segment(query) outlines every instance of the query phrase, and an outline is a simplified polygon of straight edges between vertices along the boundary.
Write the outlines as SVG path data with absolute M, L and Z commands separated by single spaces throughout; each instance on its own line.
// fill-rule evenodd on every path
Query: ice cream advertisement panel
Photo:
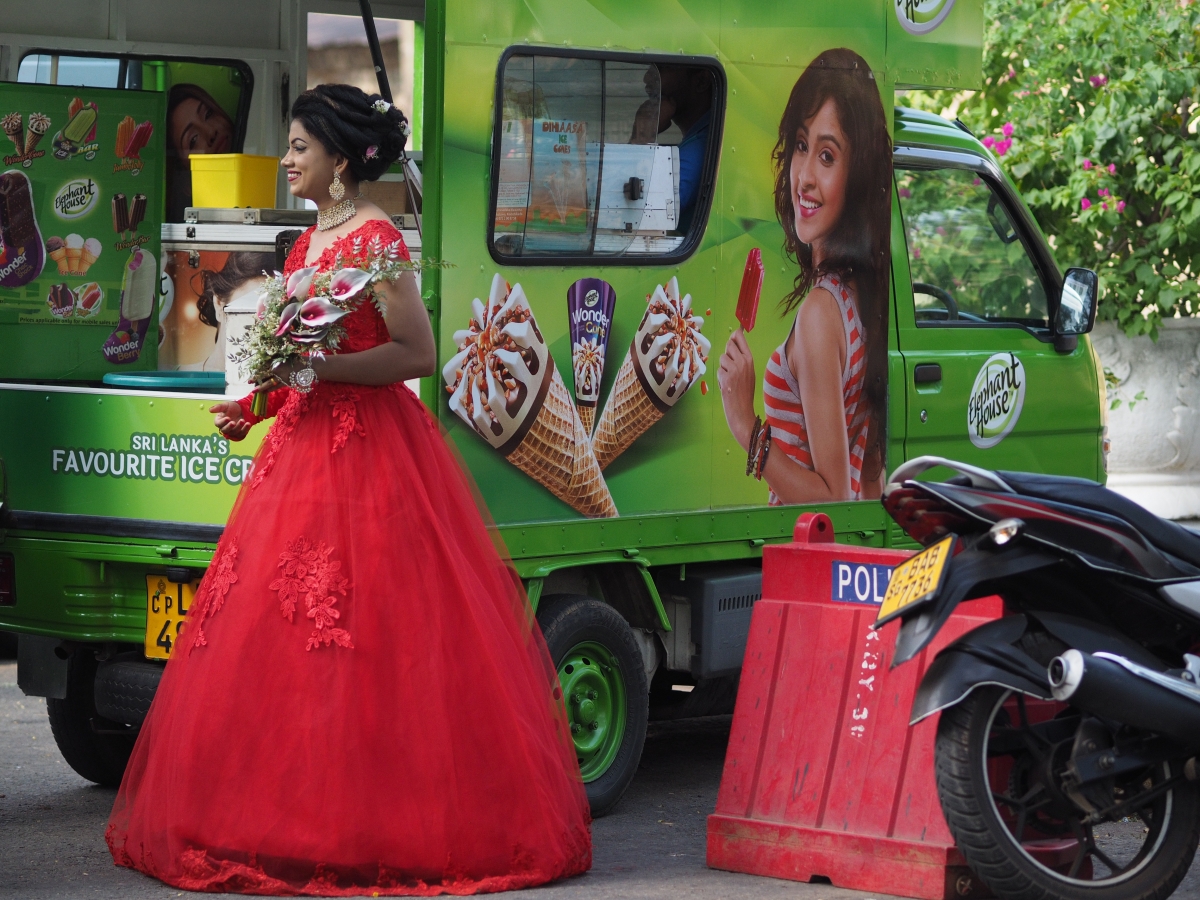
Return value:
M 892 85 L 884 64 L 884 13 L 890 8 L 853 0 L 827 28 L 781 27 L 768 5 L 738 4 L 738 28 L 721 30 L 699 4 L 684 4 L 691 12 L 686 36 L 679 31 L 679 17 L 614 11 L 594 20 L 588 46 L 669 46 L 685 55 L 659 59 L 647 51 L 646 77 L 631 80 L 650 88 L 662 84 L 657 137 L 636 137 L 669 151 L 678 175 L 673 202 L 685 209 L 703 192 L 705 130 L 722 123 L 710 207 L 697 250 L 680 263 L 605 259 L 598 227 L 590 224 L 593 177 L 608 178 L 612 159 L 604 155 L 596 177 L 588 168 L 589 191 L 567 205 L 582 208 L 576 219 L 596 231 L 593 262 L 572 258 L 569 265 L 459 265 L 442 273 L 440 413 L 499 524 L 878 498 L 886 465 Z M 458 101 L 485 79 L 504 83 L 500 51 L 480 47 L 471 36 L 479 23 L 448 22 L 446 210 L 454 215 L 442 238 L 441 258 L 470 260 L 502 214 L 507 224 L 532 221 L 566 179 L 563 164 L 540 161 L 540 124 L 575 122 L 596 98 L 575 95 L 560 100 L 537 82 L 543 65 L 524 63 L 522 89 L 538 100 L 531 128 L 509 136 L 488 133 L 467 103 Z M 495 441 L 554 422 L 560 436 L 527 454 Z M 489 208 L 486 184 L 492 146 L 504 151 L 500 181 L 520 187 Z M 704 95 L 697 65 L 718 54 L 724 79 L 719 93 Z M 601 310 L 608 318 L 603 345 L 580 332 L 581 310 Z M 521 45 L 522 31 L 498 12 L 489 25 L 501 46 Z M 601 130 L 587 130 L 588 144 L 633 141 L 608 114 Z M 660 238 L 639 234 L 639 248 L 678 247 L 690 214 Z M 517 295 L 522 309 L 520 327 L 495 317 Z M 551 366 L 547 382 L 538 381 L 528 363 L 545 358 Z M 571 36 L 546 25 L 537 40 L 561 43 Z M 618 185 L 631 198 L 644 186 L 623 177 Z M 560 380 L 566 400 L 551 402 Z
M 106 371 L 154 368 L 158 329 L 152 315 L 159 292 L 159 245 L 163 183 L 162 98 L 158 93 L 4 83 L 0 88 L 0 127 L 11 146 L 0 170 L 0 333 L 8 350 L 0 361 L 0 378 L 98 380 Z

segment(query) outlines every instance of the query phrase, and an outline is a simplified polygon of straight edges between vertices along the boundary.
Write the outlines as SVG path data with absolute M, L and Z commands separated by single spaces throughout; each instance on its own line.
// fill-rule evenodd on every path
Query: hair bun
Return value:
M 355 86 L 343 84 L 323 84 L 299 94 L 292 106 L 291 115 L 332 154 L 344 156 L 348 161 L 351 176 L 358 182 L 377 180 L 403 153 L 410 131 L 408 120 L 400 109 L 377 94 L 367 94 Z

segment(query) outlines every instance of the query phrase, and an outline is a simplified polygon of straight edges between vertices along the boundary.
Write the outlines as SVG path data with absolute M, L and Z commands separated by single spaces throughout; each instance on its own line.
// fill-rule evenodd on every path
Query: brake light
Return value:
M 961 533 L 969 528 L 970 521 L 939 499 L 911 488 L 900 488 L 889 491 L 884 501 L 885 509 L 902 528 L 914 539 L 926 546 L 951 533 Z
M 15 605 L 16 601 L 15 582 L 15 563 L 13 555 L 8 553 L 0 553 L 0 605 L 7 606 Z

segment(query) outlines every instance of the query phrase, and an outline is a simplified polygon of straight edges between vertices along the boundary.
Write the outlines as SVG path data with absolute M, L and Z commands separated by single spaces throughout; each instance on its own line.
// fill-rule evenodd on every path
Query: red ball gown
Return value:
M 402 384 L 379 387 L 321 382 L 307 395 L 284 389 L 271 393 L 277 415 L 214 554 L 133 751 L 105 835 L 115 861 L 185 890 L 328 896 L 468 894 L 526 887 L 587 871 L 591 861 L 589 814 L 555 673 L 526 599 L 486 528 L 471 485 L 422 403 Z M 363 302 L 346 318 L 341 353 L 362 350 L 390 340 L 383 321 L 372 302 Z M 352 250 L 349 237 L 400 239 L 390 223 L 370 221 L 320 255 L 323 271 Z M 304 266 L 312 229 L 296 242 L 285 272 Z

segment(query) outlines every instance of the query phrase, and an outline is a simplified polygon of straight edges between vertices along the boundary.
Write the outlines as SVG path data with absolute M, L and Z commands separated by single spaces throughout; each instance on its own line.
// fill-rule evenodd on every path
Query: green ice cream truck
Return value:
M 839 542 L 909 547 L 877 501 L 888 470 L 926 453 L 993 467 L 1105 478 L 1103 374 L 1086 335 L 1094 321 L 1097 285 L 1092 272 L 1060 269 L 1045 237 L 993 154 L 962 125 L 895 105 L 902 89 L 981 87 L 982 0 L 678 0 L 434 0 L 379 3 L 374 16 L 414 22 L 413 158 L 370 188 L 420 255 L 446 265 L 424 270 L 422 289 L 439 347 L 438 373 L 413 384 L 466 464 L 528 595 L 559 671 L 582 774 L 596 815 L 613 807 L 635 774 L 649 720 L 730 712 L 753 605 L 760 593 L 762 545 L 789 540 L 798 513 L 827 512 Z M 86 779 L 115 785 L 265 427 L 238 445 L 217 434 L 207 407 L 250 388 L 230 356 L 262 281 L 315 213 L 296 207 L 276 174 L 257 175 L 268 200 L 223 206 L 193 202 L 208 162 L 252 166 L 284 149 L 289 104 L 309 76 L 307 28 L 314 12 L 360 16 L 360 4 L 330 0 L 180 0 L 168 6 L 67 1 L 13 6 L 0 36 L 0 123 L 5 131 L 0 210 L 0 629 L 19 634 L 18 681 L 26 694 L 44 697 L 63 757 Z M 886 585 L 850 569 L 834 582 L 835 601 L 877 604 Z M 398 546 L 396 577 L 410 564 Z

